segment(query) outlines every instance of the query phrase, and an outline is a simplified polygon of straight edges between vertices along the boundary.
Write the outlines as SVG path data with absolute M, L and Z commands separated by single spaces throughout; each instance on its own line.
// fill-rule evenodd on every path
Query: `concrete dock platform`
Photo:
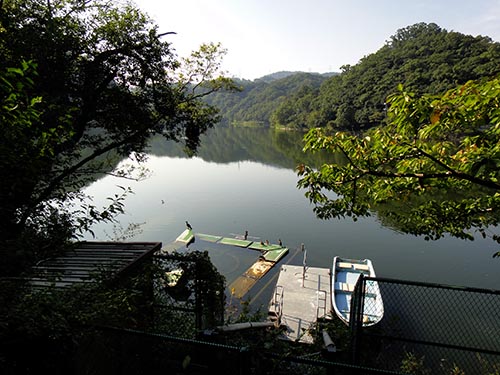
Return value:
M 274 293 L 269 306 L 269 317 L 279 319 L 280 323 L 286 327 L 286 331 L 282 335 L 284 340 L 306 343 L 313 343 L 313 337 L 308 333 L 311 326 L 316 323 L 319 318 L 331 318 L 330 283 L 330 270 L 325 268 L 320 268 L 286 265 L 282 265 L 280 271 Z

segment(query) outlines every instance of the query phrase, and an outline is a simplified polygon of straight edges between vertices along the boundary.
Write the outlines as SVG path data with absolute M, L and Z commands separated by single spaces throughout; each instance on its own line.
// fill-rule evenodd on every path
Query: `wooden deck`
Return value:
M 285 340 L 306 343 L 313 343 L 313 338 L 308 331 L 313 324 L 317 322 L 318 318 L 331 318 L 330 289 L 330 270 L 322 268 L 306 267 L 305 278 L 303 274 L 304 267 L 300 266 L 282 265 L 274 293 L 269 305 L 269 315 L 280 319 L 280 323 L 286 326 L 286 330 L 281 337 Z
M 104 280 L 118 280 L 132 275 L 138 268 L 152 257 L 154 253 L 159 252 L 161 248 L 161 242 L 112 242 L 84 241 L 76 243 L 59 256 L 42 261 L 32 268 L 33 274 L 28 281 L 31 286 L 42 288 L 51 286 L 64 288 L 73 286 L 78 284 L 102 282 Z

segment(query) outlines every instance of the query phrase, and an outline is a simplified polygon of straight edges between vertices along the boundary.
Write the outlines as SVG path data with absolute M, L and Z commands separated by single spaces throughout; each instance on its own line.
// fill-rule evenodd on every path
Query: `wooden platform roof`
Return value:
M 42 261 L 34 267 L 34 274 L 30 279 L 30 285 L 41 287 L 53 285 L 57 287 L 68 287 L 78 284 L 95 282 L 98 275 L 104 275 L 108 279 L 126 277 L 138 266 L 148 259 L 157 251 L 161 249 L 161 242 L 80 242 L 60 256 Z

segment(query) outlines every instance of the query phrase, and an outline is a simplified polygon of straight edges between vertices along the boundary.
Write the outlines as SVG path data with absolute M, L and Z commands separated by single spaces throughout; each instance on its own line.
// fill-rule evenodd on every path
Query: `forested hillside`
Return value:
M 322 75 L 314 73 L 292 72 L 278 72 L 253 81 L 245 80 L 235 80 L 235 83 L 241 88 L 241 92 L 220 92 L 209 96 L 205 99 L 208 103 L 217 107 L 221 110 L 223 121 L 235 125 L 261 125 L 268 126 L 272 113 L 276 111 L 279 106 L 291 96 L 306 91 L 311 91 L 317 94 L 320 86 L 330 75 Z
M 439 94 L 469 80 L 496 75 L 500 72 L 500 43 L 493 42 L 489 37 L 464 35 L 458 32 L 448 31 L 435 24 L 418 23 L 399 30 L 376 52 L 362 58 L 358 64 L 353 66 L 343 66 L 341 74 L 328 77 L 311 74 L 297 74 L 269 82 L 265 80 L 241 81 L 242 92 L 235 94 L 219 94 L 211 99 L 211 103 L 219 107 L 223 118 L 232 123 L 256 122 L 279 127 L 298 128 L 327 127 L 333 129 L 352 130 L 356 131 L 368 128 L 380 123 L 385 117 L 385 99 L 402 83 L 407 90 L 420 94 Z

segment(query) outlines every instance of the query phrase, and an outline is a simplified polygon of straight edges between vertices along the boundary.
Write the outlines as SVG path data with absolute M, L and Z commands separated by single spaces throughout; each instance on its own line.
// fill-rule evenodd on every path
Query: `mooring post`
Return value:
M 302 287 L 304 287 L 306 272 L 306 259 L 307 251 L 305 248 L 303 242 L 301 245 L 301 249 L 303 253 L 303 272 L 302 283 Z

